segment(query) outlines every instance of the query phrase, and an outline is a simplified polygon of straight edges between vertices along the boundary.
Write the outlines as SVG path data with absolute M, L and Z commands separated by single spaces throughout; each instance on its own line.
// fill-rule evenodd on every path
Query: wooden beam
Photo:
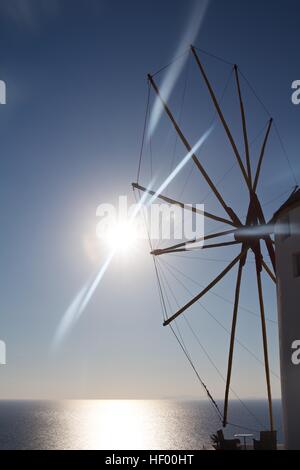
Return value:
M 269 121 L 269 122 L 266 133 L 261 150 L 259 159 L 257 167 L 254 181 L 253 185 L 253 189 L 254 193 L 256 191 L 260 173 L 262 162 L 265 154 L 265 150 L 268 139 L 272 124 L 273 120 L 272 117 Z
M 227 206 L 223 198 L 215 185 L 194 153 L 191 157 L 197 167 L 208 184 L 214 194 L 235 225 L 242 225 L 238 217 L 231 208 Z M 152 76 L 148 73 L 148 79 L 154 90 L 160 100 L 165 111 L 173 125 L 177 133 L 188 152 L 192 152 L 192 148 L 182 132 L 173 115 L 170 109 L 167 104 L 162 97 L 158 88 Z
M 259 300 L 261 317 L 261 321 L 263 341 L 264 358 L 265 366 L 265 370 L 267 386 L 267 390 L 269 410 L 270 430 L 274 430 L 274 426 L 272 404 L 272 399 L 271 388 L 270 375 L 268 354 L 268 350 L 267 335 L 265 318 L 263 296 L 261 280 L 261 273 L 258 265 L 256 262 L 256 267 L 257 281 Z
M 252 181 L 251 166 L 250 157 L 249 146 L 247 130 L 246 121 L 245 111 L 242 96 L 239 77 L 237 64 L 236 66 L 235 64 L 234 69 L 234 70 L 237 86 L 239 99 L 243 131 L 244 143 L 246 160 L 248 179 L 250 187 L 252 187 Z
M 236 229 L 232 229 L 230 230 L 226 230 L 226 231 L 209 234 L 201 237 L 195 238 L 191 240 L 173 245 L 165 248 L 163 249 L 158 249 L 154 250 L 151 254 L 155 255 L 159 255 L 164 253 L 166 251 L 172 250 L 183 247 L 190 244 L 196 243 L 223 236 L 230 234 L 236 233 Z
M 177 205 L 184 209 L 189 210 L 195 213 L 197 213 L 213 220 L 227 224 L 236 227 L 236 226 L 232 221 L 218 216 L 213 214 L 206 211 L 203 211 L 188 204 L 187 205 L 181 202 L 161 194 L 156 194 L 156 192 L 144 187 L 137 183 L 132 183 L 132 188 L 137 189 L 147 193 L 153 196 L 156 195 L 156 197 L 170 204 Z
M 272 272 L 268 266 L 265 262 L 266 261 L 262 260 L 262 265 L 265 270 L 268 274 L 274 283 L 276 284 L 277 280 L 276 282 L 276 277 Z
M 239 165 L 244 178 L 250 191 L 251 187 L 248 176 L 245 169 L 236 145 L 228 125 L 226 121 L 217 99 L 209 80 L 207 76 L 203 66 L 195 50 L 194 46 L 191 46 L 191 50 L 194 57 L 202 75 L 209 91 L 211 97 L 214 105 L 224 128 L 235 155 Z
M 247 256 L 247 251 L 250 246 L 253 247 L 253 244 L 248 244 L 246 239 L 243 243 L 241 253 L 246 252 L 240 259 L 238 272 L 235 292 L 235 296 L 233 314 L 231 330 L 230 342 L 227 373 L 224 406 L 223 421 L 224 428 L 227 424 L 228 405 L 232 368 L 235 336 L 239 302 L 241 281 L 243 268 L 245 264 Z M 246 226 L 249 226 L 257 220 L 256 213 L 256 208 L 253 199 L 250 192 L 250 200 L 246 220 Z
M 225 427 L 227 424 L 228 404 L 230 387 L 232 368 L 233 357 L 235 337 L 239 302 L 241 281 L 243 268 L 246 260 L 247 253 L 240 259 L 239 264 L 236 284 L 234 305 L 232 323 L 231 328 L 230 343 L 229 352 L 227 373 L 226 384 L 224 405 L 223 420 L 223 426 Z
M 164 321 L 163 325 L 165 326 L 172 322 L 174 320 L 181 314 L 196 302 L 202 297 L 221 280 L 234 266 L 240 259 L 244 254 L 244 251 L 241 253 L 230 263 L 228 265 L 210 284 L 191 300 L 181 308 L 174 314 L 171 317 Z
M 174 249 L 170 248 L 168 249 L 158 249 L 151 252 L 151 254 L 155 255 L 156 256 L 164 254 L 176 253 L 181 252 L 187 252 L 195 250 L 192 248 L 182 248 Z M 243 242 L 239 241 L 233 240 L 233 241 L 211 244 L 202 246 L 198 249 L 205 249 L 216 248 L 234 245 L 242 243 Z

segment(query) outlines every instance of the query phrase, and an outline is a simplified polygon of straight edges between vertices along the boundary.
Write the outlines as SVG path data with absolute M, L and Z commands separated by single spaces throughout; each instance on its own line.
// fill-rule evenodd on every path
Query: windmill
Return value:
M 221 237 L 227 234 L 233 234 L 235 241 L 206 244 L 201 249 L 218 248 L 226 249 L 228 245 L 236 244 L 240 245 L 240 252 L 208 285 L 164 321 L 164 326 L 171 325 L 173 321 L 179 317 L 206 294 L 230 272 L 233 268 L 237 266 L 237 274 L 234 292 L 234 296 L 227 367 L 224 406 L 222 414 L 222 420 L 224 428 L 228 423 L 228 414 L 229 396 L 232 373 L 237 321 L 239 306 L 242 275 L 249 252 L 253 253 L 255 261 L 256 284 L 260 310 L 260 317 L 263 347 L 265 375 L 268 401 L 269 427 L 270 431 L 274 431 L 274 424 L 267 334 L 263 290 L 261 274 L 263 269 L 276 285 L 277 266 L 275 256 L 274 224 L 280 217 L 267 221 L 257 191 L 262 166 L 273 122 L 271 117 L 268 122 L 259 154 L 257 165 L 254 167 L 251 161 L 245 109 L 240 81 L 240 71 L 237 65 L 233 65 L 233 71 L 238 99 L 243 138 L 243 154 L 239 151 L 231 130 L 222 110 L 218 99 L 201 60 L 196 47 L 191 46 L 190 51 L 199 71 L 200 75 L 206 86 L 217 115 L 224 130 L 247 188 L 248 200 L 248 208 L 244 223 L 234 209 L 228 205 L 217 187 L 199 159 L 193 151 L 192 147 L 183 133 L 167 102 L 162 95 L 153 75 L 148 75 L 149 88 L 151 87 L 182 143 L 188 152 L 192 153 L 191 158 L 197 168 L 227 216 L 223 217 L 207 211 L 203 211 L 203 217 L 226 224 L 230 229 L 208 234 L 201 237 L 204 242 Z M 162 249 L 152 249 L 151 254 L 155 257 L 160 257 L 165 254 L 182 252 L 188 250 L 192 243 L 199 242 L 199 238 L 172 245 Z M 185 203 L 140 185 L 138 181 L 132 185 L 135 190 L 145 192 L 169 204 L 183 207 Z M 262 249 L 264 243 L 271 262 L 271 269 L 263 256 Z M 281 353 L 281 368 L 286 364 L 286 352 Z M 191 205 L 190 210 L 197 211 Z M 289 387 L 283 387 L 283 393 Z

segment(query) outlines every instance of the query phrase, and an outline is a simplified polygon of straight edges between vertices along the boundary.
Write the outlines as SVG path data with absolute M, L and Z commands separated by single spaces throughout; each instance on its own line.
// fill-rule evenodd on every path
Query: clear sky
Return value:
M 195 27 L 194 1 L 94 0 L 0 0 L 0 78 L 7 83 L 7 104 L 0 107 L 1 156 L 0 179 L 1 231 L 0 336 L 7 344 L 7 366 L 0 368 L 0 396 L 4 398 L 133 398 L 202 397 L 203 393 L 170 331 L 162 326 L 161 312 L 152 262 L 146 243 L 127 256 L 115 257 L 86 309 L 55 354 L 50 347 L 62 316 L 80 289 L 103 263 L 108 250 L 95 239 L 97 205 L 103 202 L 116 203 L 119 195 L 127 194 L 132 198 L 131 183 L 136 177 L 146 98 L 146 73 L 155 71 L 172 60 L 176 52 L 189 46 L 190 35 Z M 228 0 L 210 0 L 194 44 L 239 65 L 257 91 L 276 120 L 295 172 L 299 178 L 299 130 L 300 108 L 291 104 L 291 82 L 300 78 L 299 39 L 299 1 L 293 0 L 268 2 Z M 270 146 L 259 191 L 265 202 L 273 201 L 266 208 L 270 216 L 295 184 L 278 143 L 275 139 Z M 190 64 L 193 78 L 184 118 L 184 128 L 193 143 L 208 126 L 213 110 L 194 64 Z M 197 304 L 190 313 L 201 342 L 224 374 L 228 349 L 228 334 Z M 234 362 L 233 387 L 242 396 L 265 397 L 263 367 L 238 345 Z M 178 267 L 190 262 L 190 274 L 202 284 L 207 284 L 236 252 L 236 248 L 225 252 L 210 252 L 207 260 L 175 260 Z M 232 164 L 230 149 L 216 135 L 203 157 L 213 179 L 218 180 Z M 242 310 L 237 333 L 240 340 L 262 359 L 259 318 Z M 224 384 L 196 343 L 191 346 L 202 377 L 216 397 L 223 396 Z M 239 210 L 244 197 L 241 176 L 234 171 L 221 187 L 231 204 Z M 216 296 L 208 295 L 202 304 L 228 328 L 230 324 L 232 306 Z M 242 294 L 242 305 L 258 314 L 254 273 L 250 258 Z M 267 316 L 276 322 L 276 290 L 264 276 Z M 226 66 L 205 58 L 219 94 L 224 84 Z M 278 374 L 277 324 L 269 321 L 271 367 Z M 208 190 L 199 174 L 193 174 L 193 201 L 186 195 L 187 202 L 199 202 Z M 252 138 L 268 118 L 255 103 L 249 123 L 253 125 Z M 214 290 L 228 299 L 233 300 L 235 272 Z M 162 133 L 157 136 L 158 161 L 162 161 L 165 155 L 160 144 Z M 206 204 L 220 215 L 224 215 L 210 197 Z M 279 383 L 275 376 L 273 383 L 275 397 L 280 395 Z M 167 191 L 175 196 L 181 191 L 173 186 Z M 229 99 L 226 110 L 236 119 Z M 147 170 L 143 169 L 143 182 L 148 184 Z M 178 146 L 178 159 L 185 152 Z M 163 180 L 163 175 L 157 170 L 156 177 Z M 201 289 L 193 286 L 195 294 Z M 199 96 L 195 91 L 199 82 Z

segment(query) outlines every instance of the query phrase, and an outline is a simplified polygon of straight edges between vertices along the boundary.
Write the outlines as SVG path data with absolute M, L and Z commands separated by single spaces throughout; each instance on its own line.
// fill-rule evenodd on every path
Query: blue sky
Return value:
M 96 208 L 102 202 L 116 203 L 119 195 L 128 194 L 132 198 L 131 183 L 136 177 L 146 98 L 146 74 L 157 70 L 172 59 L 191 31 L 195 6 L 193 1 L 72 1 L 37 1 L 0 1 L 1 79 L 7 83 L 7 105 L 0 107 L 1 137 L 0 199 L 2 220 L 0 233 L 2 250 L 0 338 L 6 341 L 8 366 L 1 368 L 1 398 L 36 398 L 123 398 L 200 397 L 204 395 L 169 330 L 163 327 L 155 277 L 146 243 L 126 259 L 116 256 L 86 310 L 55 354 L 50 350 L 53 337 L 64 312 L 81 287 L 99 267 L 107 255 L 106 248 L 95 242 Z M 272 2 L 221 0 L 211 0 L 195 42 L 198 46 L 239 65 L 276 120 L 298 179 L 299 175 L 298 153 L 300 108 L 291 104 L 291 82 L 299 77 L 299 24 L 299 4 L 293 0 Z M 191 85 L 182 121 L 192 144 L 206 128 L 214 112 L 193 63 Z M 267 202 L 292 189 L 294 181 L 278 143 L 275 139 L 270 145 L 259 194 Z M 204 345 L 224 373 L 228 346 L 228 335 L 198 305 L 190 313 Z M 234 365 L 233 386 L 241 396 L 265 396 L 263 368 L 242 349 L 237 349 Z M 232 164 L 230 150 L 220 129 L 209 143 L 203 158 L 211 174 L 217 181 Z M 237 336 L 262 359 L 259 320 L 243 311 L 240 317 Z M 221 262 L 177 259 L 176 263 L 189 263 L 190 274 L 203 284 L 207 284 L 225 265 Z M 221 398 L 224 386 L 197 345 L 193 343 L 192 350 L 201 374 L 214 394 Z M 245 190 L 239 173 L 234 171 L 221 188 L 233 207 L 243 206 Z M 242 305 L 258 313 L 253 266 L 250 261 L 246 274 L 242 295 Z M 232 306 L 209 294 L 202 304 L 229 328 Z M 173 142 L 171 134 L 162 147 L 166 122 L 162 118 L 155 142 L 157 153 L 157 178 L 162 180 L 167 173 L 159 173 L 160 164 Z M 251 112 L 249 122 L 253 138 L 267 117 L 247 90 Z M 228 70 L 225 65 L 205 57 L 205 62 L 217 89 L 221 90 Z M 268 317 L 276 322 L 276 299 L 274 287 L 265 277 L 265 293 Z M 278 373 L 277 325 L 269 321 L 271 367 Z M 199 175 L 193 173 L 191 191 L 184 196 L 196 202 L 208 192 Z M 234 272 L 216 290 L 220 295 L 233 299 Z M 237 252 L 233 250 L 210 253 L 210 258 L 229 260 Z M 233 122 L 238 118 L 229 95 L 226 105 Z M 269 216 L 278 206 L 284 197 L 267 206 Z M 206 205 L 223 215 L 213 199 L 209 198 Z M 279 381 L 274 377 L 274 396 L 280 395 Z M 178 193 L 177 179 L 169 190 L 169 195 Z M 178 112 L 178 96 L 173 94 L 170 100 Z M 149 174 L 144 166 L 142 176 L 147 184 Z M 182 90 L 182 76 L 176 85 Z M 185 154 L 179 145 L 178 157 Z

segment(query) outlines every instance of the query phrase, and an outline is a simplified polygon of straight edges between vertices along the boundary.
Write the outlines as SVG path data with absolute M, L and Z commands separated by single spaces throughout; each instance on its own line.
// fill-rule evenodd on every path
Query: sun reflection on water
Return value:
M 209 422 L 213 423 L 214 419 L 209 408 L 202 411 L 202 420 L 197 419 L 197 407 L 193 404 L 180 403 L 167 400 L 89 400 L 77 402 L 75 416 L 72 412 L 72 423 L 68 433 L 72 448 L 103 450 L 158 449 L 170 449 L 201 448 L 204 443 L 208 445 L 207 438 L 208 434 L 200 429 L 202 424 Z M 75 403 L 70 403 L 70 412 L 73 408 Z
M 0 449 L 82 449 L 91 450 L 95 449 L 114 450 L 150 449 L 155 450 L 167 449 L 174 450 L 211 448 L 210 434 L 220 428 L 220 422 L 207 400 L 192 401 L 180 400 L 80 400 L 58 401 L 0 401 Z M 233 401 L 231 406 L 232 414 L 232 421 L 250 429 L 255 429 L 252 416 L 247 415 L 239 402 Z M 266 401 L 255 400 L 246 403 L 260 419 L 263 424 L 268 420 Z M 274 404 L 275 416 L 279 433 L 279 443 L 282 439 L 280 428 L 281 402 L 275 400 Z M 229 426 L 228 433 L 229 438 L 236 432 L 236 428 Z
M 155 443 L 150 429 L 152 424 L 148 422 L 149 414 L 147 409 L 150 405 L 141 401 L 125 400 L 104 400 L 93 404 L 90 410 L 85 410 L 84 428 L 83 433 L 87 441 L 87 446 L 91 449 L 118 449 L 123 450 L 132 448 L 141 449 L 146 449 L 150 442 L 155 448 Z

